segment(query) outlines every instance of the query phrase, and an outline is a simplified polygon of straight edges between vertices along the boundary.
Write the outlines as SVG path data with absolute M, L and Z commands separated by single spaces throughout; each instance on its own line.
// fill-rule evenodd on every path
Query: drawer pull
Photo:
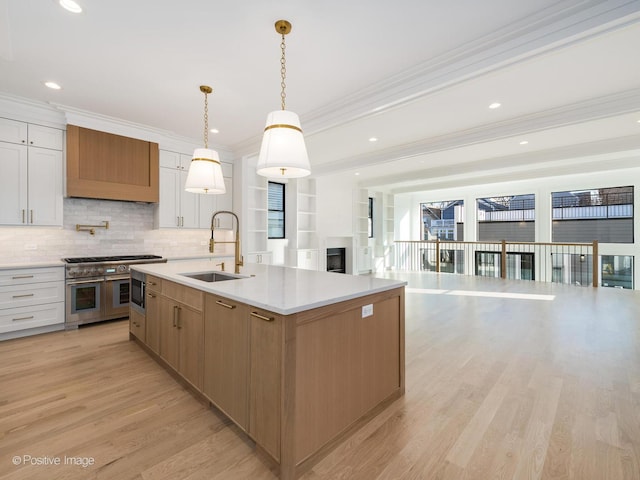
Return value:
M 156 298 L 156 295 L 149 293 L 146 295 L 150 298 Z
M 32 292 L 31 294 L 15 295 L 12 296 L 13 299 L 18 298 L 33 297 L 34 295 Z
M 226 308 L 230 309 L 234 309 L 237 307 L 234 305 L 230 305 L 223 302 L 219 300 L 217 300 L 216 303 L 217 304 Z
M 25 279 L 34 278 L 34 275 L 16 275 L 18 276 L 14 276 L 11 278 L 15 280 L 18 279 Z
M 270 322 L 274 321 L 274 317 L 268 317 L 261 315 L 256 312 L 251 312 L 250 315 L 264 321 Z
M 13 318 L 12 321 L 18 321 L 29 320 L 34 318 L 33 314 L 32 316 L 25 317 Z
M 148 285 L 154 285 L 152 286 L 158 285 L 154 282 L 152 282 L 148 281 L 147 284 Z

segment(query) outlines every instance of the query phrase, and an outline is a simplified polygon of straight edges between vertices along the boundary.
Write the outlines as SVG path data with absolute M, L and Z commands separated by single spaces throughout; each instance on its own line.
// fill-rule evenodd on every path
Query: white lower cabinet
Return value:
M 65 316 L 65 299 L 64 266 L 56 267 L 13 269 L 0 269 L 0 340 L 4 340 L 34 334 L 63 329 Z
M 272 252 L 253 252 L 246 254 L 245 261 L 249 263 L 264 264 L 272 264 Z
M 297 268 L 311 270 L 318 270 L 318 249 L 299 249 L 297 252 Z

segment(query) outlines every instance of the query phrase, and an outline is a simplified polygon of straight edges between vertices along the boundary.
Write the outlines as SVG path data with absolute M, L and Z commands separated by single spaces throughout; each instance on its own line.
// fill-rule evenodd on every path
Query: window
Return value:
M 519 242 L 535 242 L 535 194 L 526 194 L 524 195 L 502 196 L 482 198 L 477 198 L 477 224 L 479 241 L 499 241 L 503 240 Z
M 633 186 L 625 186 L 556 192 L 552 193 L 552 213 L 553 217 L 552 232 L 552 242 L 590 242 L 597 240 L 603 243 L 634 243 L 634 214 L 633 210 L 634 200 Z
M 422 220 L 422 240 L 433 240 L 433 239 L 463 241 L 464 200 L 455 200 L 453 201 L 444 201 L 424 203 L 420 204 Z
M 268 239 L 281 239 L 285 238 L 285 184 L 273 182 L 268 182 Z
M 373 238 L 373 198 L 369 196 L 368 201 L 368 236 L 369 238 Z

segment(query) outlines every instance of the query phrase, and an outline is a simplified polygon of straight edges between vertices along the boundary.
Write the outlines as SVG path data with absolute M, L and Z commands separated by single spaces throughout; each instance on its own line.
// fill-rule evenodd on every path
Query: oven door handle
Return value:
M 67 285 L 70 286 L 78 285 L 82 284 L 99 283 L 106 281 L 103 279 L 105 278 L 100 278 L 100 279 L 89 280 L 79 281 L 75 281 L 69 282 L 68 280 Z
M 119 276 L 107 277 L 106 276 L 105 281 L 113 281 L 126 280 L 130 280 L 130 276 L 126 275 L 128 276 Z

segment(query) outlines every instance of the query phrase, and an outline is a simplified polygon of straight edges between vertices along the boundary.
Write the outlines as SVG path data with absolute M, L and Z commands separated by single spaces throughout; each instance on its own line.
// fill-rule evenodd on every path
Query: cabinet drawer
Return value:
M 146 342 L 146 317 L 134 309 L 130 309 L 129 320 L 130 318 L 130 332 L 143 342 Z
M 162 291 L 163 285 L 163 280 L 160 278 L 149 275 L 146 275 L 146 290 L 149 291 L 153 291 L 159 293 L 163 292 Z
M 162 291 L 163 295 L 177 301 L 198 311 L 202 311 L 203 307 L 203 292 L 194 288 L 184 286 L 166 280 L 163 284 Z
M 27 284 L 47 282 L 64 281 L 64 267 L 54 267 L 34 268 L 20 269 L 0 270 L 0 287 L 15 285 L 23 285 Z
M 64 301 L 52 304 L 6 309 L 0 311 L 0 334 L 10 332 L 51 325 L 64 323 L 64 314 L 65 316 Z
M 21 285 L 0 287 L 0 309 L 12 308 L 49 303 L 64 302 L 65 296 L 65 290 L 64 281 L 52 282 L 25 285 Z

